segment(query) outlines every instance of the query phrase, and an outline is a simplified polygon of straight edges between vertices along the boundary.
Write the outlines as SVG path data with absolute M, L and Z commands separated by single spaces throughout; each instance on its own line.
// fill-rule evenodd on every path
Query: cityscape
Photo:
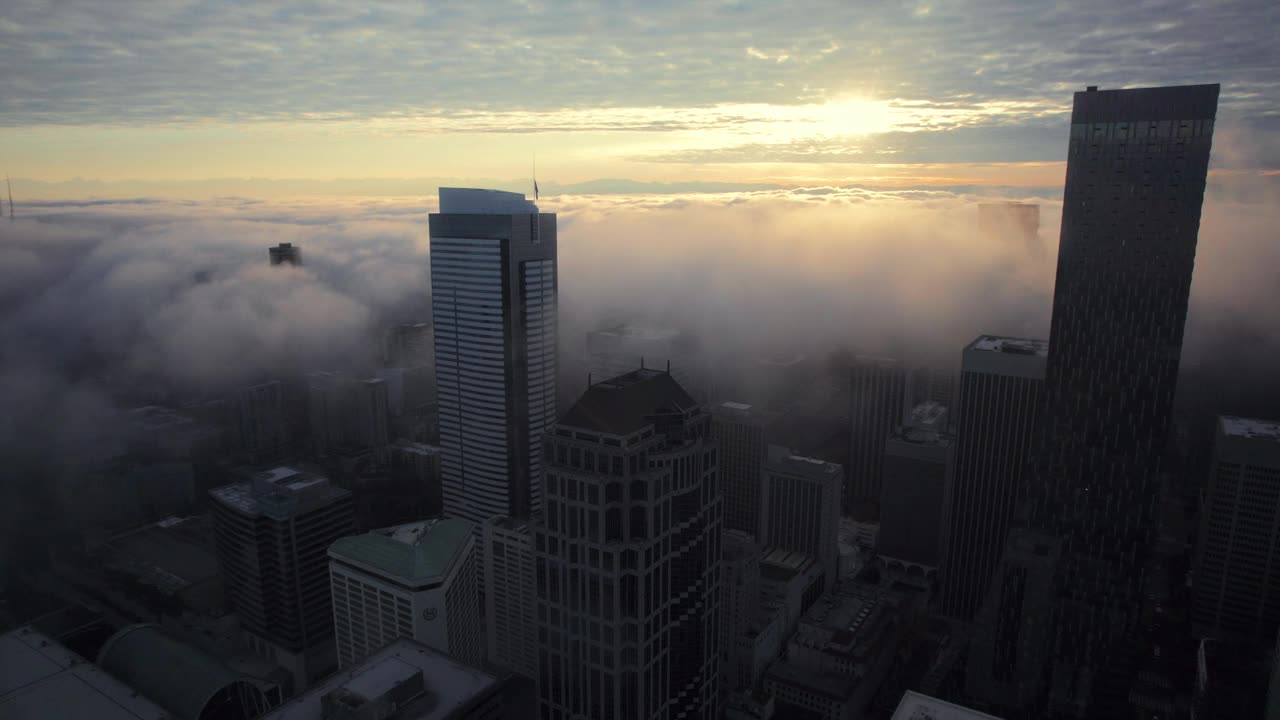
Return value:
M 279 83 L 278 71 L 310 84 L 307 41 L 255 47 L 256 27 L 307 26 L 345 59 L 355 44 L 403 39 L 406 8 L 394 3 L 355 15 L 306 3 L 272 13 L 191 7 L 173 16 L 120 6 L 130 28 L 86 5 L 46 11 L 34 2 L 0 25 L 0 46 L 23 58 L 1 110 L 0 134 L 13 141 L 0 233 L 0 718 L 142 720 L 791 720 L 1280 719 L 1280 245 L 1275 44 L 1238 67 L 1089 66 L 1066 77 L 999 85 L 978 68 L 963 82 L 992 93 L 915 101 L 908 82 L 828 103 L 769 95 L 763 79 L 844 54 L 840 33 L 781 49 L 796 20 L 735 3 L 708 12 L 759 33 L 739 55 L 762 68 L 704 106 L 636 69 L 634 104 L 619 104 L 586 43 L 578 81 L 548 85 L 548 101 L 469 106 L 468 92 L 506 76 L 460 67 L 434 109 L 397 110 L 378 93 L 417 87 L 397 73 L 330 77 L 340 102 Z M 429 10 L 432 27 L 473 61 L 502 46 L 511 12 L 552 44 L 578 37 L 579 8 Z M 689 17 L 658 6 L 598 19 L 615 58 L 632 51 L 626 36 Z M 1277 8 L 1229 4 L 1192 11 L 1256 44 Z M 1116 48 L 1188 31 L 1170 57 L 1194 60 L 1204 30 L 1134 27 L 1117 10 Z M 865 9 L 871 27 L 958 22 L 950 9 L 922 3 L 909 10 Z M 213 26 L 231 33 L 238 90 L 200 68 Z M 701 55 L 672 30 L 658 55 L 698 76 Z M 340 174 L 314 153 L 327 142 L 370 174 Z M 76 53 L 137 72 L 112 79 L 66 57 Z M 532 67 L 506 87 L 521 97 L 546 58 L 522 44 Z M 101 179 L 63 169 L 72 146 Z M 198 82 L 167 87 L 162 61 Z M 407 158 L 429 165 L 411 176 L 390 169 Z M 1087 69 L 1113 84 L 1074 83 Z M 1019 15 L 1028 38 L 1045 28 Z

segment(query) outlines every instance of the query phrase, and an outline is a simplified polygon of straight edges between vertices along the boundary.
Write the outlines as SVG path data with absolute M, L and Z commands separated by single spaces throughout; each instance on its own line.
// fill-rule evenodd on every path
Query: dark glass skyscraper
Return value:
M 533 528 L 538 662 L 539 718 L 604 718 L 644 720 L 718 717 L 721 500 L 717 484 L 717 450 L 711 435 L 711 415 L 664 372 L 642 369 L 591 385 L 545 437 L 546 483 L 542 521 Z
M 1112 717 L 1127 701 L 1126 656 L 1140 601 L 1162 458 L 1168 437 L 1219 89 L 1218 85 L 1078 92 L 1074 100 L 1050 341 L 1045 380 L 1045 404 L 1030 471 L 1024 522 L 1029 529 L 1062 542 L 1048 607 L 1013 604 L 997 619 L 1009 636 L 1009 623 L 1039 625 L 1051 619 L 1053 644 L 1046 669 L 1033 662 L 1017 662 L 1017 673 L 1026 688 L 1049 681 L 1049 715 Z
M 878 507 L 882 479 L 885 442 L 891 431 L 902 422 L 906 389 L 906 370 L 897 360 L 865 356 L 857 356 L 851 371 L 850 396 L 850 442 L 849 461 L 846 473 L 843 502 L 846 510 L 860 516 L 861 506 Z

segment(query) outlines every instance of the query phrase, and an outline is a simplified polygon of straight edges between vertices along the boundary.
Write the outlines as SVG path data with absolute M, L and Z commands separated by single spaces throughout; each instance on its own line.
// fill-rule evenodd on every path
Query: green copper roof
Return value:
M 242 677 L 202 650 L 166 635 L 156 624 L 144 623 L 127 626 L 113 635 L 100 651 L 97 664 L 107 672 L 173 714 L 179 720 L 197 720 L 205 716 L 208 702 L 219 692 L 229 687 L 238 692 L 256 692 Z M 259 698 L 258 703 L 266 702 Z
M 436 519 L 376 530 L 366 534 L 342 538 L 331 545 L 328 552 L 331 558 L 361 566 L 404 581 L 420 581 L 441 576 L 447 573 L 454 559 L 462 550 L 473 532 L 473 523 L 459 519 Z

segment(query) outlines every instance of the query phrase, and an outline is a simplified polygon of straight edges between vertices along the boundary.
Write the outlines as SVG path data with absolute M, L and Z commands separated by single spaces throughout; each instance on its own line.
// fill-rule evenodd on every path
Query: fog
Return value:
M 112 409 L 206 397 L 285 373 L 325 368 L 370 369 L 377 360 L 380 332 L 390 323 L 429 320 L 427 213 L 434 209 L 434 187 L 423 198 L 285 200 L 264 202 L 232 197 L 200 203 L 145 200 L 31 204 L 0 226 L 0 460 L 14 477 L 75 472 L 110 444 Z M 982 233 L 975 206 L 994 198 L 941 191 L 877 191 L 855 188 L 817 188 L 725 194 L 549 197 L 542 210 L 559 213 L 561 378 L 567 389 L 585 384 L 584 333 L 606 322 L 640 321 L 690 332 L 716 364 L 746 363 L 770 354 L 888 353 L 944 368 L 958 367 L 960 349 L 980 332 L 1045 338 L 1049 326 L 1060 201 L 1041 200 L 1040 248 Z M 1206 199 L 1183 363 L 1217 379 L 1223 399 L 1210 410 L 1247 411 L 1280 366 L 1280 314 L 1274 301 L 1280 270 L 1280 184 L 1275 177 L 1214 176 Z M 302 245 L 304 268 L 268 267 L 266 248 L 281 241 Z

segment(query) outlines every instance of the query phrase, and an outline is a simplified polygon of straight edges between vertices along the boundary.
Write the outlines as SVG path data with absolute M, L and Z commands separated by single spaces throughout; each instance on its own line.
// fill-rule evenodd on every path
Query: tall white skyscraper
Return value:
M 557 328 L 556 215 L 541 212 L 521 194 L 489 190 L 440 188 L 440 213 L 430 215 L 432 298 L 440 435 L 443 457 L 444 506 L 446 514 L 482 523 L 498 514 L 527 519 L 541 504 L 541 435 L 556 422 Z

